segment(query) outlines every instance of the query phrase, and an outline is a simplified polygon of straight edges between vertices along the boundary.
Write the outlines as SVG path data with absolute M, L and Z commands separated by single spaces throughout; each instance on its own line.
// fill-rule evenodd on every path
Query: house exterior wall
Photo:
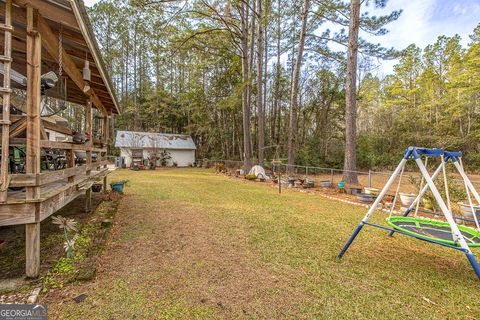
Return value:
M 174 161 L 178 167 L 187 167 L 192 165 L 195 161 L 195 150 L 186 150 L 170 149 L 166 149 L 170 153 L 171 159 L 168 161 L 167 166 L 173 166 Z M 120 148 L 120 157 L 123 157 L 125 160 L 126 167 L 130 167 L 132 160 L 132 153 L 126 148 Z M 150 155 L 149 149 L 143 149 L 143 159 L 147 160 Z M 160 160 L 157 160 L 157 166 L 161 166 Z

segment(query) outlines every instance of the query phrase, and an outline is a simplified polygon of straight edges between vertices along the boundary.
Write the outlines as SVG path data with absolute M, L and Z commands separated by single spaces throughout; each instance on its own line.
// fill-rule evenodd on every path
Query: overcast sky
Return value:
M 390 32 L 386 36 L 368 38 L 371 42 L 380 43 L 386 47 L 393 47 L 400 50 L 413 43 L 422 48 L 429 44 L 434 42 L 438 36 L 442 35 L 451 36 L 458 34 L 462 37 L 464 46 L 468 43 L 468 35 L 471 34 L 476 25 L 480 23 L 480 0 L 389 0 L 385 9 L 377 10 L 367 7 L 362 8 L 363 12 L 367 11 L 376 15 L 394 10 L 402 9 L 403 12 L 398 20 L 386 26 Z M 382 62 L 384 74 L 391 72 L 394 61 Z M 100 0 L 84 0 L 86 5 L 91 6 Z

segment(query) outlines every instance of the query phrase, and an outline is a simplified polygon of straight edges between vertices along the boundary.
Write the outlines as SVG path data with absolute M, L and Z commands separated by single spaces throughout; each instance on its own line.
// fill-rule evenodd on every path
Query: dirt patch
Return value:
M 0 239 L 5 240 L 5 245 L 0 248 L 0 255 L 3 259 L 0 259 L 0 279 L 7 279 L 23 277 L 25 273 L 25 225 L 16 226 L 0 227 Z M 41 260 L 40 275 L 44 274 L 51 266 L 55 260 L 64 255 L 63 242 L 63 233 L 57 226 L 51 223 L 51 218 L 47 218 L 41 224 L 41 249 L 40 247 Z M 81 223 L 90 220 L 90 213 L 85 213 L 85 196 L 80 196 L 69 204 L 54 214 L 72 218 Z M 92 193 L 92 209 L 94 210 L 102 200 L 102 195 L 97 193 Z
M 125 196 L 119 208 L 118 217 L 107 248 L 100 261 L 96 282 L 57 291 L 48 295 L 42 302 L 51 303 L 62 301 L 71 305 L 76 303 L 71 301 L 72 297 L 82 292 L 90 292 L 89 302 L 95 305 L 118 290 L 118 279 L 125 279 L 122 284 L 127 286 L 129 292 L 142 292 L 142 298 L 151 301 L 158 301 L 164 298 L 173 299 L 183 299 L 189 307 L 199 306 L 225 317 L 254 315 L 265 317 L 275 317 L 287 315 L 294 305 L 302 301 L 301 291 L 295 289 L 296 278 L 290 274 L 286 278 L 281 267 L 276 268 L 275 273 L 253 252 L 249 250 L 247 237 L 248 227 L 239 220 L 229 219 L 218 221 L 209 218 L 208 214 L 188 204 L 171 201 L 156 201 L 152 203 L 141 202 L 134 196 Z

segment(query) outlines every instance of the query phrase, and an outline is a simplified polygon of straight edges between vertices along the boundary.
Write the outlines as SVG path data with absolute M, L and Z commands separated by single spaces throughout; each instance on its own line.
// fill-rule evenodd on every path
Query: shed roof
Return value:
M 90 95 L 96 108 L 109 113 L 119 113 L 118 104 L 115 97 L 114 89 L 103 60 L 84 5 L 82 0 L 13 0 L 12 13 L 12 24 L 14 28 L 12 35 L 12 69 L 26 76 L 26 55 L 27 51 L 26 44 L 26 7 L 30 6 L 39 12 L 38 28 L 42 38 L 42 74 L 51 71 L 58 72 L 59 56 L 59 34 L 61 33 L 63 39 L 62 44 L 64 50 L 63 59 L 63 74 L 67 79 L 66 100 L 73 103 L 84 104 Z M 82 70 L 86 59 L 90 62 L 91 80 L 88 84 L 82 79 Z M 5 9 L 5 2 L 0 0 L 0 20 L 4 21 Z M 48 94 L 52 96 L 57 95 L 54 88 Z M 12 87 L 19 86 L 12 82 Z M 2 51 L 4 45 L 0 45 Z
M 117 131 L 115 146 L 121 148 L 136 148 L 140 149 L 147 148 L 172 149 L 189 150 L 196 150 L 195 144 L 192 138 L 187 135 L 175 134 L 157 133 L 122 131 Z

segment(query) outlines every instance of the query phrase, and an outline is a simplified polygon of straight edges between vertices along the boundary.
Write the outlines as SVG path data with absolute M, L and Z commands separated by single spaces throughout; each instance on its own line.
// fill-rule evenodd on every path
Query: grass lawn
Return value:
M 365 213 L 365 209 L 290 190 L 279 196 L 277 190 L 266 184 L 245 182 L 224 177 L 202 169 L 166 169 L 153 171 L 116 171 L 110 179 L 128 179 L 130 183 L 121 202 L 107 246 L 101 257 L 97 278 L 94 282 L 70 286 L 50 293 L 39 301 L 48 303 L 52 318 L 73 319 L 255 318 L 354 319 L 364 318 L 467 319 L 480 318 L 480 285 L 465 256 L 455 251 L 398 235 L 389 239 L 384 231 L 365 227 L 340 263 L 334 258 Z M 77 304 L 70 299 L 78 293 L 87 293 L 87 300 Z M 384 223 L 385 214 L 377 214 L 372 221 Z M 474 253 L 480 257 L 478 248 Z

